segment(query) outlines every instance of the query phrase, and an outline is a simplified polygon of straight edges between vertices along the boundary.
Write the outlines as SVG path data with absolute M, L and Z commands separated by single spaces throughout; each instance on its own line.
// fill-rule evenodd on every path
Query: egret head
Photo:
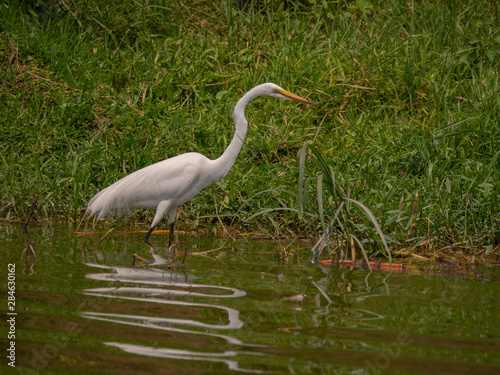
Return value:
M 257 87 L 261 90 L 260 95 L 264 95 L 278 98 L 280 99 L 296 101 L 305 104 L 314 105 L 314 103 L 306 99 L 285 90 L 279 86 L 273 83 L 265 83 Z

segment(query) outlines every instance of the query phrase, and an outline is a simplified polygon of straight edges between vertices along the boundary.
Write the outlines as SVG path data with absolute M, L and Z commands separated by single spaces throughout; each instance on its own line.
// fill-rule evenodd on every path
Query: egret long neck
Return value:
M 218 169 L 216 172 L 217 181 L 221 179 L 227 174 L 234 163 L 243 145 L 247 132 L 248 126 L 248 122 L 245 117 L 245 108 L 252 99 L 259 95 L 256 91 L 251 90 L 243 96 L 237 103 L 234 109 L 233 113 L 235 124 L 235 131 L 232 140 L 227 148 L 221 156 L 216 160 Z

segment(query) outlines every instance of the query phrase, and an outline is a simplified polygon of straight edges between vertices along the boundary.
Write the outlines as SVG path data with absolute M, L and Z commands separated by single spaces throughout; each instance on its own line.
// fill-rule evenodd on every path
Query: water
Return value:
M 67 228 L 31 228 L 31 243 L 36 256 L 23 252 L 25 238 L 20 226 L 7 225 L 0 235 L 0 248 L 2 252 L 2 296 L 7 296 L 9 265 L 15 265 L 15 307 L 2 297 L 2 311 L 12 306 L 16 315 L 3 314 L 1 342 L 7 349 L 14 341 L 15 369 L 7 364 L 12 361 L 2 355 L 0 372 L 9 374 L 238 374 L 500 374 L 500 283 L 500 270 L 486 265 L 444 277 L 429 271 L 419 275 L 311 265 L 303 260 L 308 254 L 305 243 L 288 245 L 293 254 L 286 263 L 280 255 L 279 244 L 255 241 L 204 240 L 191 236 L 179 236 L 179 247 L 192 253 L 182 266 L 182 256 L 177 257 L 175 264 L 168 260 L 166 248 L 160 241 L 153 252 L 132 233 L 114 233 L 99 243 L 100 236 L 77 237 Z M 166 235 L 154 235 L 153 241 L 165 240 Z M 7 333 L 16 335 L 11 341 Z

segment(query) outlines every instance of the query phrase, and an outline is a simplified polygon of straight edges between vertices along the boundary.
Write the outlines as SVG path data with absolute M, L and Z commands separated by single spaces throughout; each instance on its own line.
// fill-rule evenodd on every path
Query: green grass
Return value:
M 214 159 L 222 153 L 233 135 L 232 108 L 242 93 L 259 83 L 270 81 L 318 103 L 313 109 L 267 98 L 254 101 L 247 110 L 250 127 L 245 147 L 226 179 L 208 188 L 181 208 L 180 228 L 211 229 L 218 211 L 223 225 L 281 235 L 320 235 L 334 219 L 330 239 L 345 251 L 351 238 L 356 238 L 357 247 L 369 245 L 375 255 L 382 241 L 369 215 L 347 197 L 367 208 L 382 230 L 389 247 L 421 252 L 438 249 L 487 254 L 498 250 L 500 242 L 500 116 L 499 112 L 500 8 L 496 1 L 417 2 L 399 1 L 273 1 L 203 1 L 124 1 L 65 1 L 70 11 L 59 1 L 12 1 L 1 4 L 0 21 L 0 217 L 6 220 L 24 219 L 35 193 L 38 197 L 37 217 L 42 220 L 79 221 L 90 197 L 127 173 L 157 161 L 183 152 L 198 151 Z M 137 211 L 127 220 L 145 222 L 153 217 L 149 211 Z

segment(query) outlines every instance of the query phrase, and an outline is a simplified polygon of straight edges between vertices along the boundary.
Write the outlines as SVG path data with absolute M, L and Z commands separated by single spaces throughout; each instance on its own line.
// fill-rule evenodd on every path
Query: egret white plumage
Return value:
M 198 153 L 191 152 L 179 155 L 153 164 L 136 171 L 124 177 L 98 193 L 89 202 L 85 215 L 94 216 L 99 220 L 109 213 L 129 208 L 139 208 L 156 209 L 156 213 L 144 240 L 147 244 L 152 231 L 167 213 L 170 228 L 169 239 L 169 246 L 172 244 L 175 220 L 178 207 L 191 199 L 203 189 L 209 185 L 222 179 L 229 171 L 236 159 L 242 147 L 247 132 L 248 122 L 245 117 L 245 108 L 252 99 L 261 96 L 269 96 L 281 99 L 291 100 L 306 104 L 314 104 L 308 100 L 293 94 L 272 83 L 264 83 L 248 91 L 237 103 L 233 112 L 235 124 L 235 130 L 234 135 L 228 147 L 219 158 L 212 160 Z

